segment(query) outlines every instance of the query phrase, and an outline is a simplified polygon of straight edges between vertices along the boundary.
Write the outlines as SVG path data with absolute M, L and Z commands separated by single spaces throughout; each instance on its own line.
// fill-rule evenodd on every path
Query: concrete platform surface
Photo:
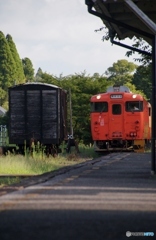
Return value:
M 121 240 L 129 238 L 132 239 L 145 239 L 147 238 L 156 239 L 156 176 L 151 175 L 151 153 L 112 153 L 109 155 L 100 157 L 72 167 L 63 169 L 57 172 L 45 174 L 39 178 L 35 177 L 24 182 L 12 192 L 4 194 L 0 198 L 0 240 L 12 240 L 16 239 L 29 240 L 37 239 L 54 240 L 103 240 L 108 239 Z

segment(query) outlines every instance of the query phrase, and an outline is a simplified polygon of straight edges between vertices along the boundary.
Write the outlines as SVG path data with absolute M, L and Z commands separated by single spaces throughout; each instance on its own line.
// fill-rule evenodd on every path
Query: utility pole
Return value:
M 71 95 L 71 89 L 69 89 L 69 100 L 70 114 L 70 135 L 74 136 L 73 135 L 73 127 L 72 124 L 73 126 L 72 121 L 72 108 Z
M 78 146 L 78 144 L 76 140 L 74 138 L 73 133 L 72 114 L 72 108 L 71 93 L 71 89 L 69 89 L 69 102 L 70 114 L 69 112 L 70 116 L 70 134 L 68 138 L 67 147 L 67 153 L 69 153 L 71 148 L 71 147 L 75 146 L 75 148 L 78 154 L 79 153 L 80 153 Z

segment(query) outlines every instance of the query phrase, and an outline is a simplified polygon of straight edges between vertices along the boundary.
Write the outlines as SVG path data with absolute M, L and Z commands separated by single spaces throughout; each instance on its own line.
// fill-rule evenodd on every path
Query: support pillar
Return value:
M 155 160 L 156 152 L 155 154 L 156 134 L 156 35 L 154 35 L 152 43 L 152 135 L 151 152 L 152 152 L 151 155 L 151 174 L 155 174 Z

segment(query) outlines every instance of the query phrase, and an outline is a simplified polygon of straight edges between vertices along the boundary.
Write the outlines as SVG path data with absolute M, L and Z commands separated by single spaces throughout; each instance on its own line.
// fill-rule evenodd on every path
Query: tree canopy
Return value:
M 26 82 L 30 82 L 34 81 L 34 70 L 33 65 L 30 59 L 26 57 L 27 58 L 22 59 L 23 68 L 26 79 Z
M 19 55 L 15 44 L 11 35 L 7 33 L 6 38 L 2 31 L 0 31 L 0 47 L 1 45 L 0 52 L 0 101 L 0 105 L 4 107 L 6 109 L 8 109 L 8 88 L 16 84 L 24 83 L 29 76 L 29 80 L 33 80 L 34 74 L 34 70 L 30 59 L 26 58 L 22 60 L 21 60 Z
M 108 80 L 110 80 L 115 83 L 113 84 L 123 85 L 127 83 L 127 82 L 131 82 L 132 80 L 133 75 L 138 66 L 132 62 L 128 62 L 127 60 L 123 59 L 121 60 L 119 60 L 115 63 L 113 63 L 113 66 L 108 68 L 106 72 L 105 70 L 105 74 L 108 76 Z
M 4 102 L 7 101 L 7 91 L 8 87 L 12 86 L 14 84 L 16 73 L 15 75 L 15 71 L 16 65 L 13 57 L 9 46 L 7 41 L 3 33 L 1 31 L 0 33 L 0 47 L 1 45 L 0 52 L 0 92 L 2 93 L 1 98 L 1 104 L 3 107 Z
M 25 82 L 25 77 L 23 69 L 22 62 L 20 58 L 17 50 L 16 47 L 15 43 L 14 43 L 12 38 L 11 35 L 7 34 L 6 39 L 7 41 L 12 55 L 15 63 L 15 67 L 14 71 L 15 75 L 15 83 L 17 84 Z

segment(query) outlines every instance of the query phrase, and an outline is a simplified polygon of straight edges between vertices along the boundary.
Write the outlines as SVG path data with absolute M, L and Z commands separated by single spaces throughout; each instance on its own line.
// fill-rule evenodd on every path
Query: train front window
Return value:
M 125 110 L 128 112 L 142 112 L 143 110 L 143 101 L 129 101 L 127 102 L 126 103 Z
M 108 112 L 108 103 L 106 102 L 92 102 L 91 105 L 91 112 Z
M 121 105 L 119 104 L 113 104 L 112 107 L 112 114 L 115 115 L 120 115 L 121 113 Z

